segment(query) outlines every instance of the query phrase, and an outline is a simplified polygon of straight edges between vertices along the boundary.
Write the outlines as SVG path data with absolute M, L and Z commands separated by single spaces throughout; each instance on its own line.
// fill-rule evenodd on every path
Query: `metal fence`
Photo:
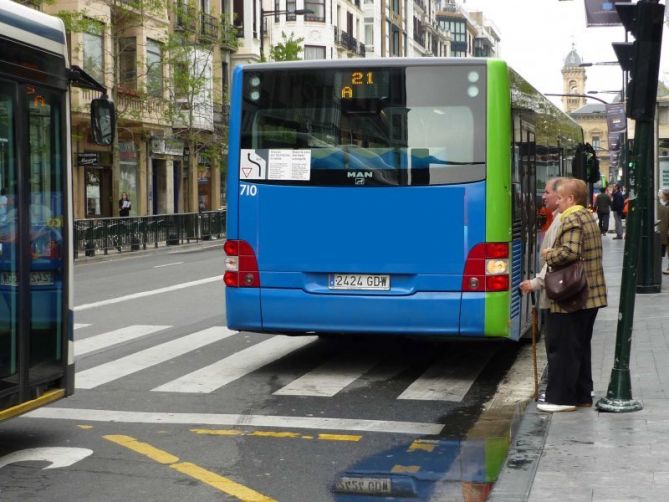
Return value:
M 220 238 L 225 235 L 226 223 L 226 210 L 206 212 L 156 215 L 140 217 L 102 218 L 74 220 L 74 258 L 120 252 L 144 250 L 151 247 L 167 246 Z

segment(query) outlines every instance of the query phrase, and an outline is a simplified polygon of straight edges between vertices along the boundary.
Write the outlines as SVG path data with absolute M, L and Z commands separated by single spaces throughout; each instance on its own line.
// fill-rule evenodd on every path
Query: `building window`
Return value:
M 296 0 L 286 0 L 286 10 L 287 12 L 286 17 L 286 21 L 295 21 L 297 16 L 293 13 L 296 9 Z
M 104 83 L 104 69 L 103 46 L 103 34 L 104 30 L 101 24 L 99 27 L 92 30 L 92 33 L 83 33 L 83 69 L 100 83 Z
M 304 60 L 310 60 L 325 59 L 326 55 L 325 46 L 305 45 L 304 48 Z
M 400 0 L 392 0 L 392 12 L 399 16 L 400 13 Z
M 374 25 L 371 23 L 366 23 L 365 26 L 365 43 L 368 45 L 373 45 L 374 41 Z
M 390 56 L 401 56 L 400 49 L 400 34 L 399 30 L 396 26 L 392 25 L 391 26 L 390 52 Z
M 233 23 L 240 37 L 244 37 L 244 0 L 233 0 Z
M 312 21 L 325 22 L 325 0 L 304 0 L 304 8 L 312 11 L 314 13 L 305 15 L 305 20 Z
M 158 97 L 162 97 L 163 93 L 163 75 L 162 52 L 162 45 L 158 42 L 147 38 L 147 53 L 146 57 L 147 61 L 147 93 L 151 96 Z
M 279 12 L 281 9 L 280 4 L 280 0 L 275 0 L 274 5 L 275 14 L 274 15 L 274 20 L 275 22 L 279 22 L 280 21 L 280 17 Z M 263 22 L 263 20 L 260 21 Z
M 600 137 L 598 136 L 592 136 L 592 141 L 591 143 L 594 150 L 598 150 L 601 148 L 600 141 Z
M 119 83 L 122 88 L 127 91 L 137 91 L 137 65 L 136 42 L 136 37 L 119 37 L 119 55 L 118 59 L 119 65 Z

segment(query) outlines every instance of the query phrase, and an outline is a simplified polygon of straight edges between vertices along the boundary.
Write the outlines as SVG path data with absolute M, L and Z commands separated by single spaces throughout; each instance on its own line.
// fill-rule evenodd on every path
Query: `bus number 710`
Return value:
M 256 196 L 257 194 L 257 185 L 240 184 L 240 195 L 243 196 Z

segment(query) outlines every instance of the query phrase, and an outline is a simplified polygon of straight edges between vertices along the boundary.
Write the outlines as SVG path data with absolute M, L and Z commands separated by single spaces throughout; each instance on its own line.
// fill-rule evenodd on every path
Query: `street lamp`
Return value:
M 577 66 L 582 67 L 603 66 L 613 65 L 617 65 L 621 64 L 617 61 L 608 61 L 604 62 L 591 62 L 581 63 Z
M 605 91 L 587 91 L 587 94 L 613 94 L 617 95 L 621 97 L 622 100 L 623 96 L 623 91 L 621 90 L 613 91 L 615 90 L 609 90 Z
M 584 94 L 574 94 L 554 93 L 547 93 L 543 94 L 546 96 L 561 97 L 580 97 L 588 99 L 592 99 L 600 102 L 604 104 L 608 104 L 609 103 L 600 98 L 596 98 L 596 97 Z
M 309 9 L 285 10 L 275 10 L 267 11 L 261 8 L 260 13 L 261 18 L 260 33 L 260 52 L 261 62 L 264 58 L 264 18 L 268 16 L 274 15 L 291 14 L 296 15 L 300 15 L 313 14 L 313 10 Z

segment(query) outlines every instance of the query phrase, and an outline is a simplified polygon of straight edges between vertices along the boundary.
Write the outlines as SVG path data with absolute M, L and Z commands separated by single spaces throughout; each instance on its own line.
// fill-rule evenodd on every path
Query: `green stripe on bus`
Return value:
M 511 238 L 511 148 L 512 129 L 509 72 L 505 62 L 497 60 L 489 60 L 487 70 L 487 172 L 486 195 L 486 242 L 509 242 Z
M 484 325 L 485 336 L 502 337 L 511 337 L 511 322 L 509 317 L 510 305 L 510 292 L 494 292 L 492 293 L 486 293 L 485 302 L 485 327 Z
M 508 66 L 505 62 L 497 60 L 489 60 L 487 66 L 487 166 L 486 189 L 486 242 L 510 242 L 512 237 L 511 228 L 511 153 L 512 131 L 510 83 Z M 510 306 L 510 293 L 487 293 L 485 297 L 485 336 L 510 336 L 509 312 Z

